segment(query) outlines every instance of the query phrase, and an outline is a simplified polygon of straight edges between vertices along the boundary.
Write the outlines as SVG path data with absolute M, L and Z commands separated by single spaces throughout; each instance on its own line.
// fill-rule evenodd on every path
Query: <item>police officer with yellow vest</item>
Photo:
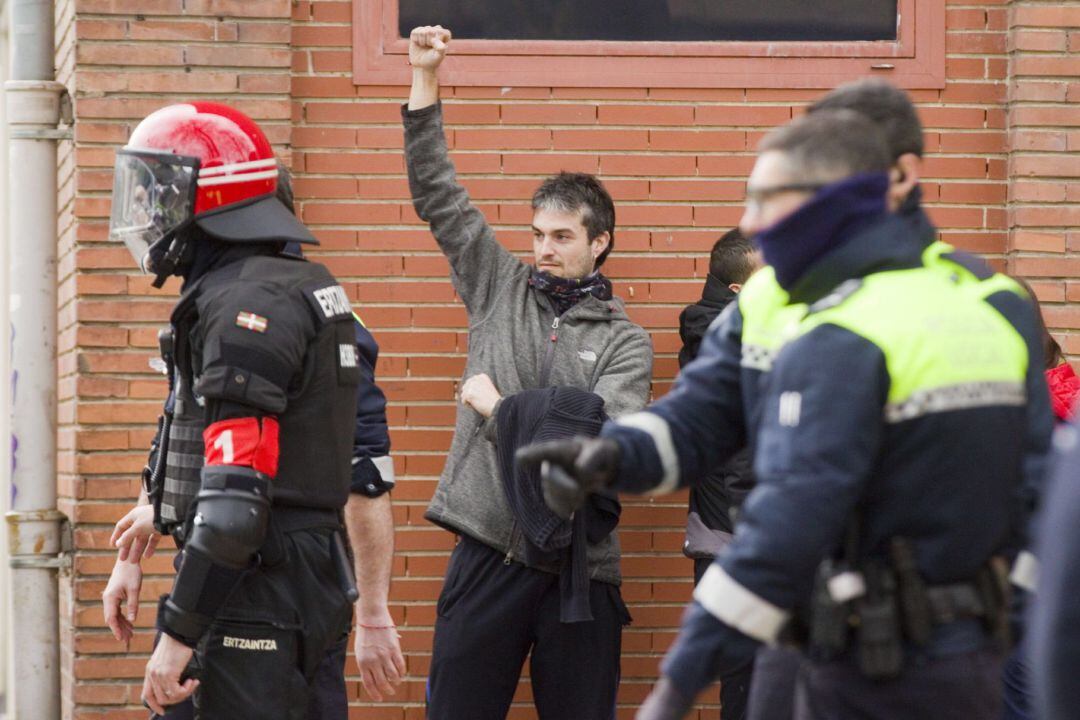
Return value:
M 772 270 L 751 278 L 740 299 L 740 309 L 761 302 L 771 312 L 789 316 L 768 328 L 788 327 L 779 339 L 763 332 L 761 348 L 783 347 L 777 354 L 747 352 L 752 328 L 741 329 L 742 365 L 772 364 L 760 401 L 743 381 L 759 485 L 745 504 L 733 545 L 702 579 L 678 640 L 663 664 L 664 677 L 638 715 L 649 720 L 684 717 L 697 693 L 718 674 L 783 636 L 801 642 L 812 661 L 802 676 L 796 715 L 801 718 L 900 717 L 990 718 L 999 714 L 999 650 L 1003 632 L 1005 590 L 995 555 L 1014 547 L 1019 524 L 1016 499 L 1026 455 L 1036 466 L 1046 443 L 1032 418 L 1045 403 L 1038 354 L 1030 302 L 1015 285 L 1001 278 L 972 283 L 925 262 L 926 245 L 902 219 L 886 214 L 889 155 L 875 126 L 857 114 L 822 110 L 768 136 L 749 184 L 744 231 L 756 237 Z M 524 450 L 525 460 L 546 460 L 546 492 L 551 506 L 569 513 L 584 492 L 605 485 L 636 491 L 673 489 L 706 471 L 730 439 L 716 436 L 740 379 L 709 360 L 729 329 L 722 318 L 703 346 L 702 359 L 686 368 L 672 393 L 648 410 L 606 427 L 602 439 L 551 444 Z M 775 283 L 786 295 L 787 305 L 770 302 L 768 288 Z

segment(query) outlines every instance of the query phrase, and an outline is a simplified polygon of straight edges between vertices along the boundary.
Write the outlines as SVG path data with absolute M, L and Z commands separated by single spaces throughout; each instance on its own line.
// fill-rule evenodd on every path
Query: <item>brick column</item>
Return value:
M 1009 141 L 1009 222 L 1010 227 L 1009 270 L 1031 280 L 1042 303 L 1044 317 L 1066 352 L 1074 357 L 1080 353 L 1080 237 L 1080 93 L 1080 7 L 1075 3 L 1022 1 L 1011 3 L 1009 36 L 1010 74 L 1008 105 Z

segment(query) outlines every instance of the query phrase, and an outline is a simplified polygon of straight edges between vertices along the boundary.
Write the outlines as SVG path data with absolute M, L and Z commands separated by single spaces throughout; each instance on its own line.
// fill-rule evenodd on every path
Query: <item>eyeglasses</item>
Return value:
M 762 187 L 754 187 L 748 184 L 745 192 L 746 204 L 749 210 L 759 211 L 763 204 L 773 197 L 788 192 L 802 192 L 813 193 L 825 187 L 828 183 L 791 183 Z

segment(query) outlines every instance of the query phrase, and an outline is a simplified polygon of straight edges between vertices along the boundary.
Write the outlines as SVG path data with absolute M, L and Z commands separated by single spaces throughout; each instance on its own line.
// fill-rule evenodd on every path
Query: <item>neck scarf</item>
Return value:
M 885 214 L 888 177 L 886 173 L 870 173 L 856 175 L 824 187 L 802 207 L 757 235 L 754 239 L 761 248 L 765 262 L 774 267 L 778 284 L 786 290 L 790 289 L 815 262 L 830 251 L 846 243 L 868 224 Z
M 583 298 L 590 295 L 602 300 L 610 300 L 612 296 L 612 284 L 598 270 L 583 278 L 564 278 L 533 268 L 529 278 L 530 285 L 550 298 L 555 308 L 557 315 L 561 315 L 575 305 Z

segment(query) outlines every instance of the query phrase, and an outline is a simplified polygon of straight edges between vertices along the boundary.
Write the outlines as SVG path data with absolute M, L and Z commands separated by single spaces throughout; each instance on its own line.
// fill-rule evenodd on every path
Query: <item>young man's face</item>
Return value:
M 540 208 L 535 210 L 532 224 L 534 257 L 536 267 L 555 276 L 565 278 L 582 278 L 593 272 L 597 258 L 608 245 L 609 235 L 605 231 L 590 241 L 583 222 L 584 210 L 567 213 L 549 209 Z

